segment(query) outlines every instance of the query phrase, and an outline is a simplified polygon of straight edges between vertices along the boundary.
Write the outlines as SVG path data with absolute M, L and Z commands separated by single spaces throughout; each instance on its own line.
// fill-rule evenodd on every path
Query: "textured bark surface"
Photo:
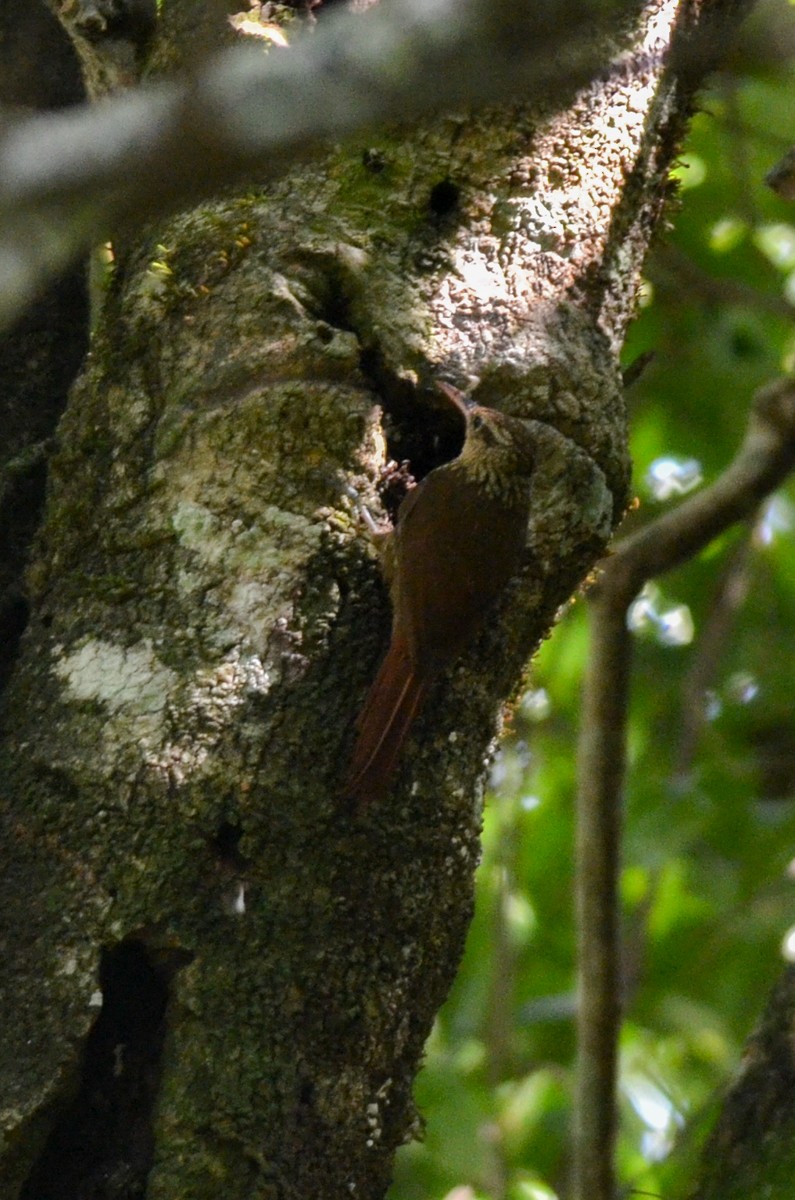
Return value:
M 795 989 L 795 968 L 790 967 L 784 973 L 773 991 L 758 1027 L 747 1043 L 738 1075 L 724 1099 L 718 1121 L 701 1157 L 698 1182 L 692 1193 L 692 1200 L 740 1200 L 749 1197 L 763 1197 L 767 1200 L 788 1200 L 792 1195 L 795 1176 Z
M 601 553 L 628 500 L 626 429 L 617 358 L 649 240 L 660 219 L 690 97 L 669 65 L 676 26 L 698 23 L 699 6 L 655 0 L 641 14 L 631 54 L 624 53 L 565 113 L 493 112 L 371 134 L 265 190 L 251 189 L 183 215 L 131 248 L 108 299 L 89 363 L 60 427 L 49 506 L 30 580 L 36 600 L 23 658 L 6 699 L 3 755 L 0 1004 L 7 1017 L 0 1052 L 5 1157 L 0 1165 L 3 1195 L 31 1200 L 84 1197 L 215 1198 L 383 1197 L 395 1148 L 413 1131 L 411 1087 L 423 1044 L 455 972 L 471 912 L 483 766 L 500 708 L 557 611 Z M 386 451 L 423 472 L 456 450 L 431 384 L 441 374 L 461 384 L 476 376 L 478 401 L 530 419 L 539 447 L 526 568 L 475 645 L 435 687 L 387 802 L 359 819 L 339 798 L 357 708 L 384 649 L 389 621 L 385 592 L 357 519 L 351 487 L 377 509 L 375 482 Z

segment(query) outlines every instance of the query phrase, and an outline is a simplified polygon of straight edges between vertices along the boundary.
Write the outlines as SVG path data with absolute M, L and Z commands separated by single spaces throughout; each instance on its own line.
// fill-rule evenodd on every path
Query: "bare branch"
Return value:
M 750 517 L 760 502 L 781 484 L 795 465 L 795 379 L 788 377 L 768 385 L 756 394 L 744 440 L 734 460 L 714 484 L 691 497 L 673 510 L 618 544 L 612 557 L 606 562 L 599 588 L 608 588 L 616 598 L 628 595 L 630 601 L 646 581 L 685 562 L 736 521 Z
M 597 591 L 591 616 L 591 647 L 584 685 L 578 757 L 578 778 L 575 897 L 578 938 L 577 1054 L 573 1157 L 573 1200 L 613 1200 L 615 1193 L 613 1153 L 617 1124 L 615 1087 L 620 1019 L 620 948 L 617 892 L 620 856 L 621 816 L 625 762 L 625 729 L 632 644 L 626 621 L 626 608 L 612 604 L 609 592 Z
M 613 1149 L 616 1126 L 616 1071 L 620 1013 L 620 958 L 618 893 L 621 819 L 625 765 L 625 733 L 632 645 L 626 621 L 627 608 L 645 582 L 691 558 L 734 522 L 748 518 L 795 466 L 795 379 L 787 378 L 765 387 L 755 397 L 745 438 L 733 462 L 715 483 L 619 544 L 613 556 L 606 561 L 598 584 L 591 593 L 591 652 L 584 688 L 578 769 L 577 861 L 578 971 L 578 1051 L 574 1153 L 574 1200 L 612 1200 L 614 1189 Z
M 709 304 L 739 304 L 790 322 L 795 321 L 795 305 L 784 296 L 776 293 L 767 293 L 739 279 L 710 275 L 696 264 L 687 254 L 671 243 L 657 248 L 650 263 L 648 273 L 652 283 L 675 288 L 680 294 L 683 286 L 689 296 Z
M 777 164 L 770 170 L 765 178 L 767 185 L 778 195 L 787 200 L 795 200 L 795 147 L 791 147 Z

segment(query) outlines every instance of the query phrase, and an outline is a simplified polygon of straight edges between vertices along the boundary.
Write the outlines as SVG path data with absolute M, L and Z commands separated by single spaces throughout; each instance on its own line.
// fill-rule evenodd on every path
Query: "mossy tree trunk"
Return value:
M 413 1131 L 412 1082 L 426 1036 L 456 970 L 470 916 L 484 765 L 501 709 L 558 609 L 601 554 L 629 498 L 626 430 L 618 358 L 649 241 L 665 210 L 668 174 L 705 61 L 678 75 L 672 51 L 700 26 L 700 5 L 655 1 L 639 10 L 629 49 L 604 47 L 604 74 L 563 112 L 452 113 L 416 127 L 370 132 L 266 188 L 251 187 L 179 216 L 126 246 L 95 335 L 91 357 L 60 426 L 48 507 L 29 574 L 33 614 L 5 706 L 3 755 L 2 994 L 3 1196 L 29 1199 L 148 1196 L 148 1200 L 383 1197 L 395 1148 Z M 432 385 L 436 376 L 476 385 L 477 400 L 530 419 L 539 448 L 526 568 L 476 644 L 436 686 L 386 802 L 360 816 L 340 796 L 354 718 L 389 635 L 388 600 L 356 514 L 356 494 L 378 509 L 375 485 L 385 457 L 408 458 L 417 474 L 456 452 L 456 435 Z M 726 25 L 738 6 L 711 4 Z

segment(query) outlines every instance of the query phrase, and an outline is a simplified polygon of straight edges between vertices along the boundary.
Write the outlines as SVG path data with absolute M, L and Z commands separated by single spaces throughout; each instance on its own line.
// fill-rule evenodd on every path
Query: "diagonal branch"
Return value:
M 163 83 L 54 116 L 25 118 L 6 125 L 0 145 L 0 325 L 22 305 L 41 281 L 98 239 L 206 196 L 255 172 L 259 181 L 276 178 L 292 164 L 318 152 L 326 143 L 384 122 L 410 120 L 439 111 L 509 100 L 560 102 L 586 83 L 603 64 L 604 49 L 597 35 L 613 27 L 634 4 L 631 0 L 555 0 L 544 5 L 487 0 L 393 0 L 364 14 L 334 17 L 287 49 L 268 53 L 240 48 L 219 55 L 186 81 Z
M 620 1014 L 620 956 L 618 890 L 625 751 L 625 734 L 632 647 L 626 621 L 627 609 L 646 581 L 690 559 L 733 523 L 751 517 L 761 501 L 783 482 L 795 465 L 795 379 L 786 378 L 763 388 L 755 397 L 745 438 L 734 460 L 716 482 L 621 543 L 605 563 L 597 586 L 591 592 L 591 654 L 585 681 L 578 764 L 577 873 L 578 967 L 578 1051 L 574 1145 L 574 1200 L 612 1200 L 615 1194 L 613 1153 L 616 1131 L 616 1072 Z
M 674 769 L 675 776 L 682 780 L 688 777 L 706 719 L 704 696 L 723 663 L 723 649 L 730 644 L 732 627 L 736 621 L 749 590 L 749 562 L 757 519 L 747 522 L 741 540 L 734 548 L 719 578 L 711 599 L 710 611 L 704 624 L 696 651 L 682 688 L 682 722 Z

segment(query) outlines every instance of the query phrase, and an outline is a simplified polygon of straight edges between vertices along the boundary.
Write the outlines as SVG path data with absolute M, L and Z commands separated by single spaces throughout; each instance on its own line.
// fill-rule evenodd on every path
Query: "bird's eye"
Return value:
M 470 423 L 470 429 L 477 433 L 479 442 L 484 445 L 490 447 L 498 444 L 500 439 L 495 431 L 493 423 L 486 417 L 480 413 L 476 413 L 472 415 Z

